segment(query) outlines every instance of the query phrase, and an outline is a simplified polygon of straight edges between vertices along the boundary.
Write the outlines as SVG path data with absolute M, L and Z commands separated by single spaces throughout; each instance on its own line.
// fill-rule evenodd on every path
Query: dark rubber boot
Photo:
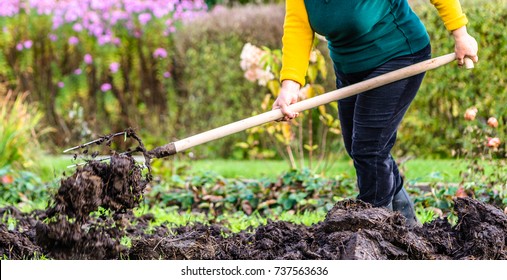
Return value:
M 383 207 L 390 211 L 393 211 L 393 202 L 389 203 L 387 206 Z
M 393 211 L 398 211 L 406 218 L 406 222 L 409 227 L 417 227 L 422 225 L 417 219 L 414 208 L 414 206 L 405 188 L 402 188 L 394 197 L 392 203 Z

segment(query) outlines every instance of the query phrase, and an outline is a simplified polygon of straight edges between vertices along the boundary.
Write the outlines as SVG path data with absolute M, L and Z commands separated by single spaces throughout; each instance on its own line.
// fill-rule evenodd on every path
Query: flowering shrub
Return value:
M 259 148 L 264 135 L 271 138 L 271 145 L 287 158 L 292 168 L 305 168 L 305 157 L 308 157 L 308 167 L 312 169 L 312 163 L 316 157 L 314 152 L 320 148 L 319 163 L 323 163 L 326 156 L 326 142 L 328 133 L 340 134 L 339 125 L 333 114 L 328 113 L 329 108 L 337 111 L 336 104 L 319 106 L 318 110 L 312 110 L 301 112 L 299 117 L 289 122 L 270 123 L 264 126 L 252 128 L 248 132 L 247 140 L 236 144 L 249 151 L 250 156 L 263 158 L 273 156 L 275 152 L 270 148 Z M 281 50 L 277 49 L 272 50 L 266 47 L 261 49 L 247 42 L 243 47 L 240 64 L 246 79 L 252 82 L 256 82 L 261 86 L 269 88 L 269 93 L 264 96 L 264 100 L 261 107 L 264 111 L 271 107 L 279 92 L 280 88 Z M 324 93 L 324 88 L 319 83 L 319 79 L 325 79 L 327 72 L 325 58 L 316 47 L 319 42 L 316 38 L 310 58 L 307 74 L 307 84 L 299 91 L 299 100 L 309 98 Z M 320 130 L 320 143 L 314 143 L 315 135 Z M 313 120 L 320 119 L 320 123 Z
M 502 129 L 502 123 L 495 117 L 486 118 L 478 108 L 474 106 L 466 109 L 462 117 L 466 124 L 460 136 L 461 148 L 454 152 L 454 156 L 466 163 L 465 168 L 460 172 L 461 180 L 458 184 L 452 183 L 448 185 L 431 184 L 431 192 L 426 194 L 416 188 L 410 190 L 416 194 L 415 203 L 419 218 L 423 221 L 433 220 L 437 217 L 443 218 L 447 216 L 452 221 L 456 222 L 457 218 L 453 213 L 454 199 L 460 197 L 471 197 L 496 206 L 502 209 L 507 213 L 507 156 L 504 142 L 500 135 Z
M 244 75 L 246 79 L 252 82 L 256 82 L 257 81 L 260 86 L 266 86 L 268 82 L 274 79 L 275 77 L 268 66 L 265 70 L 263 67 L 261 59 L 268 54 L 268 50 L 263 50 L 249 43 L 245 44 L 240 56 L 241 60 L 241 70 L 245 71 Z
M 0 36 L 0 80 L 7 81 L 7 86 L 17 92 L 30 92 L 29 100 L 40 102 L 45 113 L 45 121 L 56 129 L 53 139 L 58 145 L 71 141 L 80 141 L 82 127 L 67 116 L 67 109 L 76 102 L 82 106 L 89 126 L 99 134 L 106 130 L 122 129 L 126 126 L 142 125 L 144 121 L 162 122 L 161 116 L 166 115 L 168 108 L 167 104 L 171 83 L 172 62 L 170 58 L 172 47 L 172 37 L 178 26 L 195 18 L 208 10 L 203 0 L 1 0 L 0 4 L 0 25 L 2 29 Z M 130 112 L 139 112 L 139 116 L 133 116 Z M 139 110 L 147 107 L 151 110 Z
M 476 107 L 466 109 L 464 117 L 469 123 L 465 129 L 464 139 L 465 139 L 463 146 L 462 154 L 466 155 L 472 152 L 474 157 L 502 157 L 501 150 L 503 150 L 501 147 L 502 141 L 496 136 L 499 124 L 497 118 L 492 116 L 487 119 L 477 118 L 478 110 Z
M 191 19 L 207 8 L 204 1 L 174 0 L 72 0 L 68 1 L 50 0 L 2 0 L 0 4 L 0 17 L 12 18 L 23 14 L 41 16 L 51 16 L 51 27 L 54 33 L 48 34 L 55 42 L 58 38 L 56 34 L 61 28 L 70 27 L 77 33 L 84 32 L 96 38 L 100 45 L 111 43 L 121 44 L 114 29 L 123 25 L 134 36 L 141 36 L 144 30 L 139 28 L 159 19 L 164 21 L 164 36 L 175 31 L 175 23 L 179 20 Z M 23 46 L 28 49 L 31 47 L 31 40 L 25 40 Z M 67 37 L 74 42 L 80 42 L 76 36 L 71 35 Z M 24 44 L 30 41 L 29 46 Z
M 467 169 L 461 173 L 463 179 L 459 187 L 456 192 L 457 197 L 472 196 L 503 207 L 507 206 L 507 173 L 506 158 L 507 156 L 504 142 L 497 136 L 502 127 L 499 123 L 496 117 L 492 116 L 486 119 L 479 116 L 479 110 L 475 107 L 465 110 L 464 119 L 469 122 L 464 131 L 462 148 L 459 155 L 467 161 Z
M 506 62 L 495 59 L 507 55 L 505 30 L 495 28 L 498 22 L 507 16 L 507 6 L 505 0 L 478 0 L 466 2 L 462 7 L 471 20 L 467 26 L 469 32 L 478 39 L 480 60 L 474 71 L 465 71 L 454 63 L 428 72 L 417 96 L 408 111 L 398 135 L 398 140 L 394 151 L 397 156 L 406 155 L 421 157 L 427 156 L 445 158 L 452 157 L 452 153 L 461 149 L 463 128 L 468 122 L 463 118 L 464 110 L 461 104 L 472 104 L 484 115 L 495 115 L 501 125 L 507 123 L 507 96 L 506 92 L 507 84 L 505 77 Z M 454 41 L 449 36 L 433 6 L 427 5 L 427 1 L 414 1 L 412 6 L 426 26 L 431 39 L 433 56 L 439 56 L 454 50 Z M 495 135 L 501 139 L 507 138 L 507 129 L 498 129 Z

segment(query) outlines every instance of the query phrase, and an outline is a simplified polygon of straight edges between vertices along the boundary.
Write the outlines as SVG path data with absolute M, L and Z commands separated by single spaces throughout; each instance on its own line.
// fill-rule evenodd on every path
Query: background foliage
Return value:
M 174 76 L 178 101 L 174 109 L 178 110 L 177 119 L 174 124 L 175 130 L 173 135 L 177 138 L 182 138 L 250 116 L 254 110 L 258 110 L 266 90 L 244 79 L 244 74 L 240 67 L 240 54 L 245 42 L 250 42 L 271 47 L 279 46 L 281 42 L 284 11 L 280 6 L 268 5 L 265 6 L 242 6 L 229 9 L 217 8 L 207 15 L 182 28 L 181 32 L 177 32 L 175 42 L 177 52 L 175 58 L 176 64 Z M 193 150 L 199 157 L 214 156 L 232 156 L 236 150 L 231 149 L 235 143 L 243 138 L 245 134 L 238 134 L 198 148 Z
M 33 13 L 21 13 L 13 17 L 1 16 L 0 55 L 0 94 L 5 95 L 9 89 L 18 94 L 29 91 L 27 99 L 38 104 L 43 114 L 42 123 L 55 129 L 43 139 L 44 147 L 61 147 L 83 142 L 98 135 L 117 131 L 132 126 L 139 131 L 149 148 L 246 117 L 259 110 L 263 97 L 269 91 L 245 80 L 239 64 L 239 58 L 243 45 L 248 42 L 273 49 L 281 47 L 283 16 L 283 6 L 275 4 L 264 6 L 241 6 L 242 2 L 256 3 L 260 1 L 207 1 L 213 9 L 196 20 L 180 22 L 171 14 L 160 20 L 147 10 L 152 19 L 144 26 L 139 20 L 140 12 L 136 14 L 132 30 L 123 24 L 114 25 L 111 30 L 120 43 L 100 45 L 99 38 L 89 35 L 86 31 L 76 32 L 72 24 L 63 24 L 55 33 L 53 29 L 51 16 Z M 397 155 L 411 155 L 419 157 L 450 157 L 458 154 L 464 143 L 461 136 L 466 124 L 462 117 L 465 109 L 474 106 L 478 108 L 484 122 L 489 116 L 496 116 L 501 126 L 506 124 L 506 60 L 497 58 L 506 56 L 507 36 L 502 25 L 507 14 L 507 1 L 503 0 L 482 1 L 461 1 L 470 21 L 468 29 L 478 40 L 480 45 L 480 62 L 472 72 L 449 65 L 428 73 L 421 89 L 400 129 L 398 144 L 394 150 Z M 410 1 L 426 26 L 431 37 L 434 56 L 453 51 L 453 40 L 445 29 L 434 8 L 428 1 Z M 246 134 L 241 133 L 192 150 L 197 157 L 248 157 L 248 153 L 239 152 L 233 144 L 246 139 Z M 329 75 L 324 87 L 326 91 L 334 89 L 334 75 Z M 33 42 L 31 48 L 20 51 L 16 47 L 28 41 Z M 505 130 L 499 130 L 497 135 L 502 141 L 501 148 L 505 149 Z M 167 19 L 175 19 L 171 26 L 178 32 L 166 32 Z M 82 58 L 88 53 L 93 54 L 93 64 L 88 64 Z M 166 51 L 164 57 L 153 55 L 159 47 Z M 78 37 L 79 43 L 73 46 L 69 41 L 72 36 Z M 112 71 L 110 65 L 115 62 L 119 63 L 119 71 Z M 110 90 L 103 90 L 103 84 L 111 84 Z M 337 137 L 333 144 L 339 147 L 341 140 Z M 53 41 L 50 35 L 57 35 L 58 39 Z M 82 74 L 76 74 L 79 68 Z
M 507 122 L 507 82 L 505 75 L 507 68 L 507 63 L 498 57 L 507 57 L 507 35 L 504 27 L 498 26 L 507 15 L 507 1 L 501 0 L 494 1 L 463 1 L 463 8 L 469 19 L 468 30 L 477 40 L 479 44 L 479 62 L 474 70 L 469 71 L 450 65 L 428 72 L 422 86 L 403 123 L 399 133 L 398 152 L 405 154 L 409 153 L 418 156 L 449 157 L 457 154 L 466 139 L 461 136 L 467 124 L 463 116 L 466 109 L 474 106 L 480 111 L 479 118 L 484 124 L 490 116 L 495 116 L 504 127 Z M 454 43 L 448 32 L 444 28 L 435 10 L 431 5 L 420 4 L 415 5 L 415 9 L 425 24 L 431 37 L 432 47 L 434 56 L 446 54 L 453 51 Z M 502 140 L 502 147 L 505 148 L 506 130 L 498 130 L 498 136 Z

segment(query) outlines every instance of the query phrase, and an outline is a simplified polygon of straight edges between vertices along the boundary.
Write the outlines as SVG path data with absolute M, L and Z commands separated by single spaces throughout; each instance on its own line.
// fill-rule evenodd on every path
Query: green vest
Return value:
M 430 41 L 426 29 L 418 17 L 412 10 L 406 0 L 304 0 L 310 24 L 313 30 L 327 38 L 331 58 L 339 71 L 346 73 L 352 73 L 364 71 L 378 67 L 392 58 L 415 53 L 428 45 Z

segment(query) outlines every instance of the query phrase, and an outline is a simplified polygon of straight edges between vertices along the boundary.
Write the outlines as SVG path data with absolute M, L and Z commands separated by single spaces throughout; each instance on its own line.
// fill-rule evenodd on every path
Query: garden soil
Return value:
M 142 176 L 142 170 L 129 155 L 113 155 L 109 163 L 91 161 L 76 170 L 72 176 L 63 179 L 51 205 L 44 211 L 39 210 L 29 213 L 23 213 L 14 207 L 0 208 L 0 216 L 8 214 L 18 220 L 15 230 L 4 223 L 0 224 L 0 255 L 10 259 L 31 259 L 43 256 L 52 259 L 149 259 L 186 260 L 307 259 L 418 259 L 507 259 L 507 215 L 499 209 L 470 198 L 457 198 L 454 206 L 459 220 L 454 227 L 447 220 L 437 219 L 420 227 L 408 228 L 401 214 L 381 208 L 375 208 L 361 201 L 349 200 L 338 202 L 327 214 L 325 220 L 312 226 L 307 226 L 279 221 L 271 221 L 264 225 L 252 230 L 234 233 L 219 225 L 208 226 L 197 224 L 176 228 L 169 228 L 163 225 L 148 229 L 148 224 L 155 218 L 150 213 L 136 218 L 132 210 L 138 205 L 149 181 Z M 125 246 L 123 240 L 130 240 L 129 246 Z

